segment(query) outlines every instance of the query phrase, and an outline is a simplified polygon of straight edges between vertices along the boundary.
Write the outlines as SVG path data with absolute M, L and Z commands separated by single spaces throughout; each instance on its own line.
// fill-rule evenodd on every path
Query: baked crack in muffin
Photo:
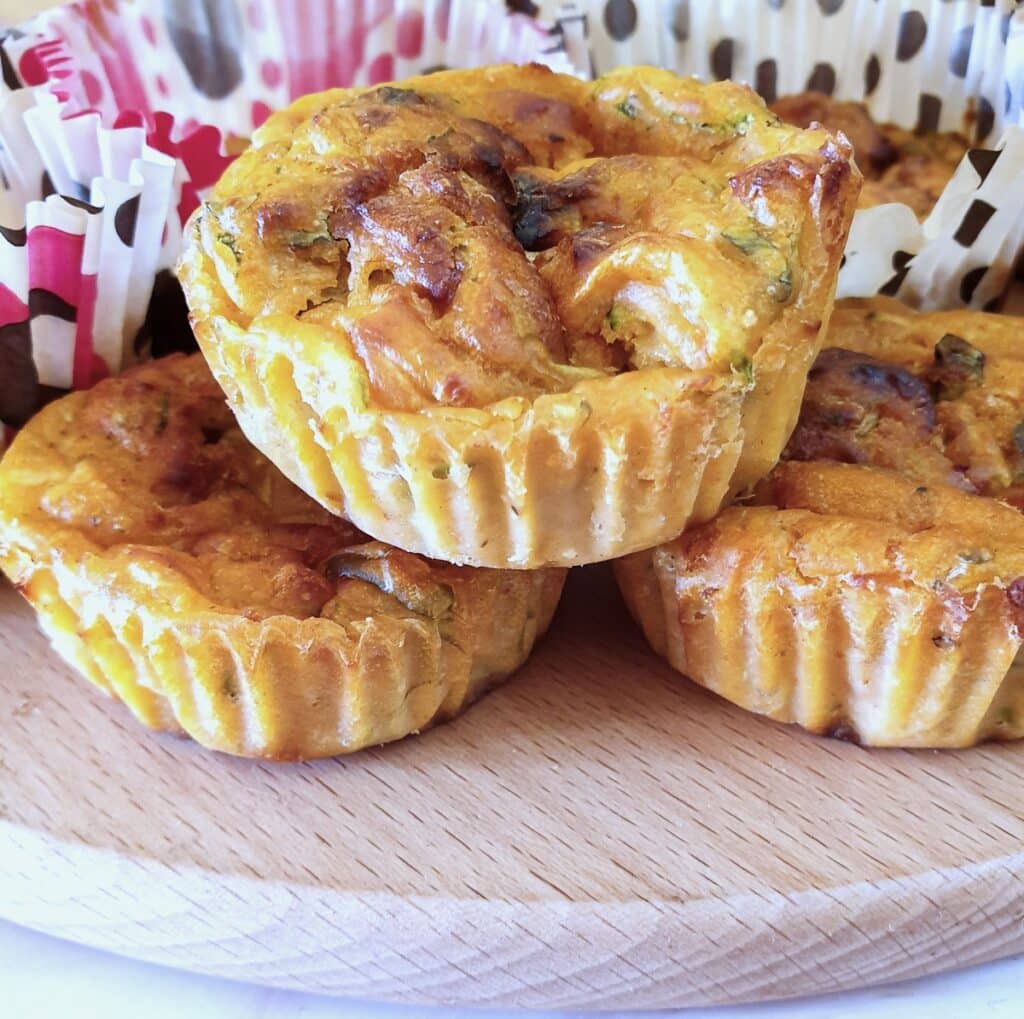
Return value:
M 437 563 L 372 540 L 301 493 L 244 439 L 201 355 L 150 363 L 52 404 L 27 424 L 0 463 L 0 565 L 31 603 L 58 653 L 150 727 L 186 733 L 205 746 L 234 754 L 286 759 L 331 756 L 402 737 L 455 715 L 522 664 L 556 609 L 566 571 L 487 571 Z
M 805 127 L 814 123 L 844 134 L 853 144 L 857 163 L 865 178 L 858 204 L 862 209 L 895 201 L 909 206 L 920 221 L 927 218 L 969 148 L 968 140 L 957 132 L 914 132 L 890 123 L 879 125 L 873 119 L 864 104 L 850 101 L 839 101 L 821 93 L 806 92 L 782 97 L 770 106 L 786 122 Z
M 218 184 L 188 227 L 180 271 L 199 341 L 246 434 L 305 492 L 380 540 L 453 562 L 521 568 L 594 562 L 664 541 L 692 519 L 708 519 L 728 494 L 754 483 L 774 464 L 795 422 L 806 373 L 818 349 L 859 184 L 848 144 L 824 132 L 782 125 L 750 90 L 730 83 L 704 85 L 653 69 L 623 69 L 590 84 L 531 65 L 447 72 L 369 90 L 339 90 L 303 98 L 268 121 Z
M 757 487 L 752 505 L 735 506 L 663 546 L 615 564 L 621 590 L 653 648 L 681 672 L 742 707 L 819 732 L 881 746 L 958 747 L 993 738 L 1020 738 L 1024 727 L 1024 319 L 973 312 L 915 313 L 892 299 L 838 301 L 824 350 L 810 375 L 799 423 L 779 467 Z

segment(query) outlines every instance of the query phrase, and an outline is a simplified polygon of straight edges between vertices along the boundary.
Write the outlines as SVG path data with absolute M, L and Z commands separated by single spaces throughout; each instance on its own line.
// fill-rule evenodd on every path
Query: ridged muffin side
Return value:
M 303 99 L 272 117 L 216 187 L 187 230 L 179 269 L 198 339 L 246 434 L 302 489 L 367 532 L 409 550 L 473 566 L 528 568 L 585 564 L 648 547 L 715 513 L 726 497 L 755 483 L 774 464 L 796 419 L 807 370 L 817 353 L 860 180 L 844 140 L 782 125 L 750 90 L 728 83 L 705 86 L 650 68 L 620 70 L 591 85 L 532 66 L 446 72 L 372 90 L 339 90 Z
M 878 746 L 964 747 L 986 739 L 1024 737 L 1024 517 L 1002 503 L 942 486 L 925 487 L 891 473 L 853 465 L 788 463 L 777 468 L 764 498 L 773 505 L 734 507 L 662 547 L 617 561 L 616 570 L 626 602 L 654 649 L 681 672 L 741 707 L 815 731 Z
M 101 689 L 122 701 L 149 727 L 186 733 L 207 747 L 234 754 L 284 760 L 329 756 L 400 738 L 456 715 L 522 664 L 555 612 L 566 571 L 489 571 L 450 567 L 369 540 L 298 492 L 242 438 L 199 356 L 148 365 L 47 407 L 20 433 L 0 465 L 0 565 L 34 607 L 57 652 Z

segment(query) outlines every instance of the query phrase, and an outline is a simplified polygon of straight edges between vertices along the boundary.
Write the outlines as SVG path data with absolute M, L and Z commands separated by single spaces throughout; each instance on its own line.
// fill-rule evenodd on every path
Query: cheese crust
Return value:
M 331 756 L 402 737 L 455 715 L 522 664 L 556 609 L 566 571 L 487 571 L 434 562 L 374 541 L 305 496 L 244 439 L 201 355 L 155 361 L 50 405 L 27 424 L 0 463 L 0 565 L 34 607 L 56 650 L 101 689 L 121 700 L 149 727 L 186 733 L 207 747 L 239 755 L 291 759 Z
M 838 302 L 824 351 L 812 370 L 799 423 L 781 464 L 757 487 L 751 505 L 735 506 L 668 543 L 615 564 L 621 589 L 654 649 L 680 671 L 742 707 L 819 732 L 884 746 L 951 747 L 1024 736 L 1024 514 L 1024 323 L 1018 318 L 971 312 L 915 313 L 892 299 L 880 298 Z
M 859 184 L 848 144 L 824 132 L 782 125 L 750 90 L 730 83 L 703 85 L 651 68 L 623 69 L 590 84 L 531 65 L 446 72 L 370 90 L 339 90 L 305 98 L 272 117 L 221 180 L 189 225 L 180 271 L 199 341 L 247 436 L 309 495 L 383 541 L 454 562 L 524 568 L 593 562 L 656 543 L 716 511 L 728 493 L 749 486 L 771 468 L 795 422 L 806 371 L 817 352 Z

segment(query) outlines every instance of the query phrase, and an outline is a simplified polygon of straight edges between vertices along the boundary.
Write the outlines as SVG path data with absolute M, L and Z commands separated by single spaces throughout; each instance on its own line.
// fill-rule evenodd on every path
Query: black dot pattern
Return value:
M 970 247 L 976 240 L 996 210 L 994 206 L 980 199 L 974 199 L 964 216 L 954 236 L 954 240 L 963 247 Z
M 689 0 L 677 0 L 671 21 L 671 32 L 677 42 L 684 42 L 689 38 L 690 28 L 690 5 Z
M 50 316 L 71 323 L 76 323 L 78 315 L 78 307 L 51 291 L 40 288 L 33 288 L 29 291 L 28 304 L 30 318 L 35 318 L 41 316 Z
M 921 50 L 927 36 L 927 23 L 924 17 L 918 10 L 906 11 L 901 15 L 898 34 L 896 57 L 901 62 L 909 61 Z
M 0 420 L 12 427 L 22 427 L 38 407 L 38 377 L 32 354 L 30 323 L 27 319 L 20 322 L 8 324 L 0 328 L 0 361 L 4 366 L 4 370 L 0 375 Z
M 922 93 L 919 99 L 919 109 L 915 132 L 919 134 L 935 133 L 938 129 L 942 108 L 942 101 L 940 97 L 929 93 Z
M 975 292 L 982 279 L 989 270 L 989 266 L 979 266 L 969 271 L 962 277 L 960 287 L 960 297 L 964 304 L 970 304 L 973 298 Z
M 710 58 L 712 73 L 717 80 L 723 80 L 731 77 L 733 68 L 735 52 L 735 41 L 730 38 L 725 38 L 718 41 L 712 50 Z
M 986 97 L 982 96 L 977 99 L 975 130 L 975 141 L 982 142 L 992 133 L 995 121 L 995 111 L 991 102 Z
M 132 247 L 134 243 L 137 220 L 141 196 L 137 195 L 127 200 L 118 207 L 114 219 L 115 230 L 122 243 L 127 247 Z
M 604 9 L 604 22 L 608 35 L 613 39 L 620 42 L 628 39 L 634 34 L 637 24 L 637 9 L 634 0 L 608 0 Z
M 767 59 L 760 62 L 757 66 L 755 74 L 755 89 L 768 104 L 772 103 L 778 98 L 777 91 L 777 62 L 773 59 Z
M 785 0 L 766 0 L 767 6 L 773 10 L 779 10 L 785 5 Z
M 865 95 L 869 96 L 873 94 L 877 87 L 881 77 L 881 65 L 877 54 L 872 53 L 866 63 L 864 75 L 865 85 Z
M 973 149 L 968 152 L 968 160 L 979 177 L 979 185 L 985 181 L 1001 154 L 999 150 L 979 149 Z
M 960 78 L 966 78 L 968 68 L 971 48 L 973 40 L 974 26 L 969 25 L 960 29 L 955 36 L 949 57 L 949 68 L 951 73 Z
M 827 16 L 833 15 L 842 8 L 844 0 L 817 0 L 819 8 Z
M 4 85 L 7 89 L 12 91 L 22 87 L 18 75 L 10 58 L 4 49 L 0 48 L 0 71 L 2 71 L 2 78 Z M 8 35 L 0 35 L 0 42 L 2 42 Z
M 831 96 L 835 92 L 836 82 L 836 71 L 830 63 L 820 62 L 814 68 L 806 83 L 806 90 L 823 93 Z
M 188 320 L 188 309 L 180 284 L 169 270 L 164 269 L 157 272 L 151 297 L 143 324 L 133 341 L 133 348 L 137 356 L 161 357 L 176 352 L 190 353 L 197 350 L 198 346 Z
M 202 9 L 208 25 L 207 31 L 200 34 L 190 25 L 190 18 L 195 6 L 187 0 L 164 0 L 163 9 L 171 41 L 187 72 L 194 88 L 203 95 L 212 99 L 222 99 L 231 94 L 242 82 L 243 76 L 240 54 L 245 52 L 240 7 L 232 0 L 205 0 Z
M 910 270 L 913 254 L 902 250 L 898 250 L 893 253 L 892 263 L 895 274 L 877 291 L 884 296 L 895 296 Z
M 24 247 L 27 240 L 27 231 L 26 227 L 16 228 L 7 227 L 0 224 L 0 234 L 7 243 L 15 247 Z
M 506 7 L 510 12 L 524 14 L 535 19 L 540 13 L 540 7 L 532 0 L 506 0 Z

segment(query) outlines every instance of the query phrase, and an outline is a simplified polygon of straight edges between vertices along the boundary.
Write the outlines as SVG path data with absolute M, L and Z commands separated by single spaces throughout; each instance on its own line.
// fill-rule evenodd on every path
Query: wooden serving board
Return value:
M 1024 822 L 1020 815 L 1024 746 L 994 745 L 958 753 L 874 751 L 811 736 L 745 714 L 681 679 L 651 655 L 626 615 L 606 566 L 574 571 L 553 630 L 521 673 L 457 721 L 417 738 L 342 760 L 279 767 L 214 755 L 182 739 L 144 732 L 125 711 L 80 680 L 49 651 L 28 609 L 7 584 L 0 590 L 0 915 L 27 926 L 132 956 L 233 978 L 358 997 L 416 1002 L 549 1007 L 635 1008 L 746 1001 L 840 990 L 987 960 L 1024 949 Z

